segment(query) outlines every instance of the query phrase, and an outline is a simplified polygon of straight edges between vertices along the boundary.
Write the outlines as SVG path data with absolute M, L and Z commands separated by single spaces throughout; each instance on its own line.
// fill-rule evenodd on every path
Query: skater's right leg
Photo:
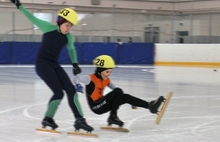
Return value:
M 117 125 L 121 127 L 124 125 L 124 122 L 120 120 L 116 114 L 110 114 L 110 115 L 107 121 L 108 123 L 108 125 L 112 125 L 113 124 Z
M 118 105 L 116 109 L 114 102 L 116 102 L 113 100 L 118 99 L 114 96 L 118 96 L 117 95 L 115 91 L 112 91 L 106 95 L 101 99 L 95 102 L 90 99 L 92 98 L 88 98 L 88 100 L 90 107 L 94 113 L 98 114 L 102 114 L 107 112 L 110 111 L 110 114 L 107 120 L 108 125 L 112 125 L 113 124 L 117 125 L 121 127 L 124 125 L 124 122 L 120 120 L 118 116 L 117 117 L 117 113 Z
M 58 127 L 58 125 L 54 122 L 53 118 L 63 97 L 64 95 L 63 90 L 62 92 L 62 87 L 60 83 L 59 79 L 55 71 L 55 68 L 50 64 L 46 62 L 38 62 L 36 66 L 36 71 L 37 73 L 40 77 L 47 85 L 52 91 L 54 93 L 52 97 L 50 99 L 48 103 L 47 109 L 45 115 L 45 116 L 42 122 L 43 127 L 44 127 L 48 126 L 53 128 L 53 129 Z
M 56 70 L 56 72 L 62 85 L 64 90 L 65 90 L 67 95 L 68 103 L 73 113 L 73 114 L 76 119 L 73 126 L 74 126 L 76 130 L 78 130 L 82 129 L 88 132 L 89 132 L 93 131 L 93 128 L 89 125 L 87 124 L 86 120 L 83 116 L 83 112 L 82 111 L 81 106 L 78 100 L 78 95 L 74 86 L 66 73 L 63 69 L 64 68 L 60 68 Z

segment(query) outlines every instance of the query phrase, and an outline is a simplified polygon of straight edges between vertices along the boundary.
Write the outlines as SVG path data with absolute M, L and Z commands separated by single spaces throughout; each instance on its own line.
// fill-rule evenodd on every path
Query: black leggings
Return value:
M 41 60 L 39 61 L 38 59 L 36 66 L 36 71 L 40 78 L 44 80 L 44 81 L 52 91 L 53 93 L 53 95 L 49 101 L 48 106 L 52 101 L 61 100 L 63 99 L 64 94 L 63 90 L 65 90 L 68 99 L 68 103 L 75 117 L 75 118 L 82 117 L 82 114 L 80 114 L 80 109 L 77 108 L 81 107 L 76 105 L 80 103 L 75 104 L 74 100 L 74 96 L 76 92 L 75 88 L 64 69 L 57 63 L 52 63 L 47 61 Z M 52 111 L 52 118 L 55 113 L 56 113 L 56 109 Z M 57 105 L 52 108 L 58 107 L 59 104 L 55 104 Z M 48 110 L 46 111 L 50 111 L 52 110 Z
M 148 108 L 148 102 L 130 95 L 128 94 L 124 94 L 122 90 L 119 88 L 115 88 L 115 89 L 107 94 L 102 98 L 99 100 L 95 102 L 92 101 L 90 97 L 88 97 L 88 99 L 90 107 L 94 113 L 98 114 L 102 114 L 107 112 L 110 111 L 112 111 L 109 113 L 117 115 L 117 110 L 118 110 L 120 105 L 127 103 L 138 107 Z

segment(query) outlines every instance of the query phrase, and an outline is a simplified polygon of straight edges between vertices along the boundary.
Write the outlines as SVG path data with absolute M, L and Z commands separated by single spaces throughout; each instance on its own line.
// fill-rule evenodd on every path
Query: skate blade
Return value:
M 157 118 L 155 122 L 157 124 L 159 124 L 162 117 L 168 104 L 173 93 L 174 92 L 169 92 L 162 107 L 159 112 Z
M 67 134 L 72 135 L 86 136 L 99 137 L 97 136 L 99 135 L 90 133 L 76 132 L 67 132 Z
M 133 111 L 134 110 L 137 110 L 137 107 L 136 106 L 132 106 Z
M 118 127 L 107 126 L 105 127 L 101 127 L 101 129 L 108 130 L 110 130 L 122 132 L 129 132 L 129 129 L 124 128 L 120 127 L 116 128 Z
M 47 132 L 56 134 L 60 134 L 62 132 L 59 131 L 46 129 L 44 128 L 36 128 L 36 131 L 43 132 Z

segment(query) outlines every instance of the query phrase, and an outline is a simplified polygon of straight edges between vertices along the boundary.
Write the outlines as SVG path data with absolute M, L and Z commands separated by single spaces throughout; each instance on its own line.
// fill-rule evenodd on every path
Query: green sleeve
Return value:
M 36 17 L 34 15 L 21 5 L 19 7 L 20 10 L 27 18 L 29 20 L 35 25 L 44 33 L 55 30 L 56 28 L 57 30 L 57 26 L 50 23 L 46 21 L 44 21 L 40 19 L 39 19 Z
M 74 39 L 73 35 L 69 33 L 68 35 L 67 33 L 68 43 L 67 45 L 68 49 L 69 55 L 71 59 L 72 63 L 78 63 L 77 55 L 76 50 L 74 44 Z

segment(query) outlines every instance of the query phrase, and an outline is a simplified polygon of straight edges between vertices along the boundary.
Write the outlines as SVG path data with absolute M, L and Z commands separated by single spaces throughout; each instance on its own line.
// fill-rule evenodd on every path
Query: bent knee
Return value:
M 114 91 L 116 94 L 123 94 L 123 93 L 122 89 L 118 88 L 115 88 Z

